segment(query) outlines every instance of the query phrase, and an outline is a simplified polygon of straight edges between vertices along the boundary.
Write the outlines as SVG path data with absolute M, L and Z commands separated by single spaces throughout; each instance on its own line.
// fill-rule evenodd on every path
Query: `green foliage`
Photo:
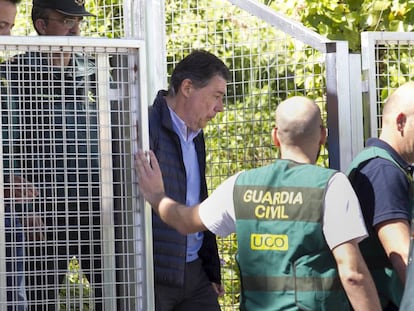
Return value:
M 360 33 L 366 31 L 413 31 L 412 21 L 414 17 L 414 1 L 400 0 L 365 0 L 335 1 L 325 0 L 321 1 L 307 0 L 271 0 L 266 3 L 274 9 L 298 20 L 311 29 L 328 38 L 334 40 L 345 40 L 349 42 L 350 51 L 360 51 Z
M 124 25 L 123 24 L 123 10 L 122 1 L 116 0 L 86 0 L 85 7 L 96 16 L 88 17 L 89 22 L 87 29 L 83 30 L 92 36 L 103 36 L 109 38 L 119 38 L 123 36 Z
M 240 301 L 240 283 L 234 281 L 239 279 L 239 271 L 238 266 L 233 255 L 237 253 L 236 234 L 232 234 L 231 236 L 225 239 L 218 239 L 219 250 L 221 255 L 221 260 L 223 264 L 222 273 L 222 279 L 226 294 L 222 297 L 218 298 L 223 311 L 229 310 L 233 310 L 237 309 Z
M 30 15 L 31 13 L 31 1 L 22 1 L 18 7 L 18 12 L 15 21 L 15 25 L 12 31 L 13 36 L 14 35 L 28 35 L 35 34 L 34 28 L 32 27 L 32 23 Z
M 326 37 L 333 40 L 343 40 L 348 41 L 350 52 L 361 52 L 361 33 L 371 31 L 412 32 L 414 27 L 412 21 L 414 17 L 414 0 L 355 0 L 345 1 L 341 0 L 335 1 L 325 0 L 321 1 L 307 0 L 271 0 L 264 2 L 279 12 L 297 20 L 309 28 Z M 387 43 L 382 46 L 378 47 L 376 59 L 377 85 L 378 92 L 377 119 L 378 128 L 381 128 L 381 113 L 383 105 L 392 90 L 407 81 L 412 80 L 414 76 L 413 65 L 413 51 L 409 45 Z
M 73 310 L 74 311 L 80 310 L 87 311 L 93 311 L 94 309 L 93 304 L 91 300 L 92 291 L 89 282 L 82 272 L 80 268 L 78 260 L 74 256 L 69 263 L 68 270 L 66 274 L 63 282 L 60 287 L 59 297 L 61 301 L 59 305 L 59 311 Z

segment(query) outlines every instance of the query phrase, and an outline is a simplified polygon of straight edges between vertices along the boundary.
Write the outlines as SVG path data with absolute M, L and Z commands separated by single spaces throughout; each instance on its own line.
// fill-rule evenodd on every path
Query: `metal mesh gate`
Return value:
M 70 38 L 55 37 L 52 41 L 26 37 L 18 45 L 13 38 L 2 38 L 1 52 L 2 57 L 1 72 L 2 128 L 3 150 L 2 154 L 4 195 L 0 211 L 6 221 L 0 244 L 0 310 L 24 310 L 21 297 L 26 292 L 30 310 L 142 310 L 146 308 L 146 273 L 144 212 L 137 200 L 133 169 L 133 154 L 137 147 L 137 134 L 142 135 L 146 122 L 146 109 L 139 111 L 139 103 L 146 102 L 146 93 L 140 72 L 145 69 L 140 41 Z M 27 191 L 31 185 L 36 193 L 33 197 Z M 61 62 L 66 58 L 71 59 L 67 65 Z
M 323 153 L 318 163 L 335 167 L 346 164 L 357 149 L 353 144 L 352 122 L 358 122 L 358 118 L 351 119 L 351 109 L 348 104 L 351 96 L 350 83 L 350 72 L 352 65 L 349 57 L 347 44 L 343 42 L 331 42 L 306 29 L 300 25 L 280 15 L 255 1 L 207 1 L 165 0 L 166 20 L 166 51 L 168 72 L 170 73 L 177 62 L 194 49 L 205 49 L 217 55 L 230 67 L 232 74 L 232 81 L 228 84 L 225 111 L 212 120 L 205 130 L 206 140 L 209 190 L 213 190 L 230 175 L 243 169 L 247 169 L 268 163 L 276 157 L 276 152 L 272 144 L 270 135 L 271 129 L 274 125 L 274 112 L 278 103 L 288 97 L 295 95 L 304 95 L 314 99 L 320 106 L 328 126 L 330 135 L 329 148 L 329 164 L 327 148 Z M 237 251 L 235 236 L 219 240 L 219 252 L 222 259 L 222 273 L 226 294 L 221 300 L 222 310 L 238 310 L 240 288 L 237 265 L 234 258 Z

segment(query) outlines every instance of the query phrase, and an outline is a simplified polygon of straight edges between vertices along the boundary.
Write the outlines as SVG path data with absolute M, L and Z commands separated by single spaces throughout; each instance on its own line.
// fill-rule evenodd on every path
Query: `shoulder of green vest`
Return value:
M 353 174 L 357 169 L 361 168 L 367 164 L 371 160 L 375 158 L 381 158 L 389 161 L 393 163 L 397 167 L 404 172 L 404 173 L 411 181 L 412 178 L 397 161 L 393 158 L 391 154 L 384 149 L 379 147 L 374 146 L 370 146 L 361 151 L 354 159 L 351 164 L 346 173 L 349 178 L 353 179 Z
M 261 183 L 265 180 L 269 181 L 273 180 L 274 182 L 276 176 L 283 174 L 288 171 L 296 172 L 294 175 L 290 174 L 288 175 L 294 178 L 300 178 L 300 176 L 307 176 L 306 180 L 311 180 L 318 181 L 316 182 L 322 184 L 329 181 L 332 176 L 338 172 L 337 170 L 323 167 L 312 164 L 303 164 L 297 163 L 290 161 L 280 160 L 282 161 L 276 160 L 274 163 L 264 166 L 248 170 L 243 172 L 237 176 L 235 183 L 239 185 L 247 182 L 249 183 L 255 180 L 259 183 Z M 296 183 L 293 179 L 290 183 Z

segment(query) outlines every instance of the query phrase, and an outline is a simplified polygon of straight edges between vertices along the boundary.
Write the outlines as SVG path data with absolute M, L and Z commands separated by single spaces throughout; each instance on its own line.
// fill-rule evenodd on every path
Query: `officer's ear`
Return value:
M 47 20 L 39 18 L 41 19 L 37 19 L 34 23 L 34 26 L 37 31 L 40 35 L 45 35 L 46 33 L 47 23 L 46 25 L 46 21 Z
M 407 122 L 407 118 L 406 114 L 400 112 L 396 118 L 396 123 L 398 131 L 403 135 L 404 133 L 404 129 Z
M 280 141 L 279 141 L 277 133 L 278 129 L 277 127 L 274 127 L 272 130 L 271 136 L 272 134 L 272 140 L 274 144 L 276 147 L 280 147 Z

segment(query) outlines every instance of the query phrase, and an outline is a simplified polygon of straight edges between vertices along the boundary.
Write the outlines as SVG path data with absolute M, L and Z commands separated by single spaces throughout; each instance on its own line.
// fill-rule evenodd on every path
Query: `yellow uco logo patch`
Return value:
M 283 234 L 279 235 L 267 234 L 251 234 L 251 240 L 250 238 L 251 248 L 253 250 L 270 250 L 287 251 L 289 247 L 288 242 L 288 236 Z

